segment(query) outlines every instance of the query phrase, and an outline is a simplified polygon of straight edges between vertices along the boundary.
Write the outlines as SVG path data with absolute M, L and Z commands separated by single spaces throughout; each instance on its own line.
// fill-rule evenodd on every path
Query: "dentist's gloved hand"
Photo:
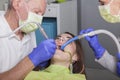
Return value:
M 42 67 L 40 68 L 45 68 L 47 65 L 48 67 L 49 61 L 47 61 L 40 63 L 38 66 Z
M 118 56 L 117 68 L 117 73 L 120 78 L 120 53 L 118 53 L 117 58 Z
M 35 48 L 33 50 L 28 56 L 30 60 L 31 60 L 35 67 L 38 65 L 46 66 L 45 65 L 45 63 L 47 63 L 46 61 L 48 61 L 51 57 L 52 59 L 52 57 L 54 54 L 56 49 L 56 45 L 54 40 L 53 39 L 50 39 L 46 40 L 42 42 Z M 42 62 L 46 62 L 44 63 Z
M 88 42 L 90 46 L 93 50 L 96 58 L 98 59 L 102 57 L 102 56 L 105 51 L 105 50 L 100 44 L 98 40 L 98 39 L 97 35 L 93 35 L 95 36 L 86 36 L 85 38 Z M 89 29 L 83 30 L 78 34 L 83 34 L 88 33 L 92 31 L 94 31 L 94 29 L 92 28 L 87 28 Z

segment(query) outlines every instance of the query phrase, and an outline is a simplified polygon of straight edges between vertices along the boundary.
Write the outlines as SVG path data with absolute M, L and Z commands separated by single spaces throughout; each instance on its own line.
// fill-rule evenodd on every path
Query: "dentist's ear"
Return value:
M 28 16 L 28 7 L 26 2 L 24 1 L 26 0 L 13 0 L 12 3 L 13 8 L 16 12 L 18 17 L 22 20 L 26 20 Z

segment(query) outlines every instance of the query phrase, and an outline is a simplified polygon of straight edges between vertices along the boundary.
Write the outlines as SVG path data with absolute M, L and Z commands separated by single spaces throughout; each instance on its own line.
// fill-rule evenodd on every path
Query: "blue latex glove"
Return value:
M 120 61 L 118 61 L 117 64 L 117 73 L 120 78 Z
M 30 60 L 31 60 L 35 67 L 40 64 L 42 65 L 43 62 L 48 61 L 51 57 L 52 59 L 52 57 L 54 54 L 56 49 L 56 45 L 54 40 L 53 39 L 49 39 L 47 40 L 46 40 L 42 42 L 35 48 L 33 50 L 28 56 Z
M 118 56 L 117 68 L 117 73 L 120 78 L 120 53 L 118 53 L 117 58 Z
M 37 66 L 41 66 L 39 67 L 44 68 L 48 65 L 49 61 L 46 61 L 41 63 Z
M 85 38 L 88 42 L 90 46 L 93 50 L 96 58 L 98 59 L 102 57 L 102 56 L 105 51 L 105 50 L 100 44 L 98 40 L 98 39 L 97 35 L 93 35 L 95 36 L 86 36 Z M 88 33 L 92 31 L 94 31 L 94 29 L 92 28 L 87 28 L 89 29 L 83 30 L 78 34 L 83 34 Z

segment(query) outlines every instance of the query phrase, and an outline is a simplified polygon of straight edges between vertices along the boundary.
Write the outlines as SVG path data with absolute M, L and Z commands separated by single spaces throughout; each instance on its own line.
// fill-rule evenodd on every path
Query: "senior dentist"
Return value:
M 56 47 L 55 41 L 53 39 L 49 39 L 42 42 L 36 47 L 35 33 L 31 31 L 33 31 L 37 29 L 36 27 L 37 27 L 36 25 L 31 23 L 26 25 L 15 33 L 11 35 L 6 37 L 0 38 L 0 45 L 1 43 L 0 52 L 0 80 L 23 80 L 25 76 L 26 75 L 34 68 L 39 65 L 43 67 L 45 67 L 47 63 L 48 60 L 54 55 Z M 42 19 L 42 15 L 44 14 L 46 6 L 46 0 L 9 0 L 9 4 L 8 9 L 5 14 L 1 15 L 0 18 L 0 25 L 1 29 L 0 30 L 0 34 L 4 35 L 5 34 L 12 32 L 17 28 L 24 24 L 25 23 L 31 21 L 36 22 L 40 22 L 41 24 Z

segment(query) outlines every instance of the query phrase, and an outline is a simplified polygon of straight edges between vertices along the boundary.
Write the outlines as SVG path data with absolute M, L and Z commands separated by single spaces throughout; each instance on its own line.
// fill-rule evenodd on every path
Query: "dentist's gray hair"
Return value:
M 8 0 L 8 9 L 9 11 L 12 7 L 12 0 Z

